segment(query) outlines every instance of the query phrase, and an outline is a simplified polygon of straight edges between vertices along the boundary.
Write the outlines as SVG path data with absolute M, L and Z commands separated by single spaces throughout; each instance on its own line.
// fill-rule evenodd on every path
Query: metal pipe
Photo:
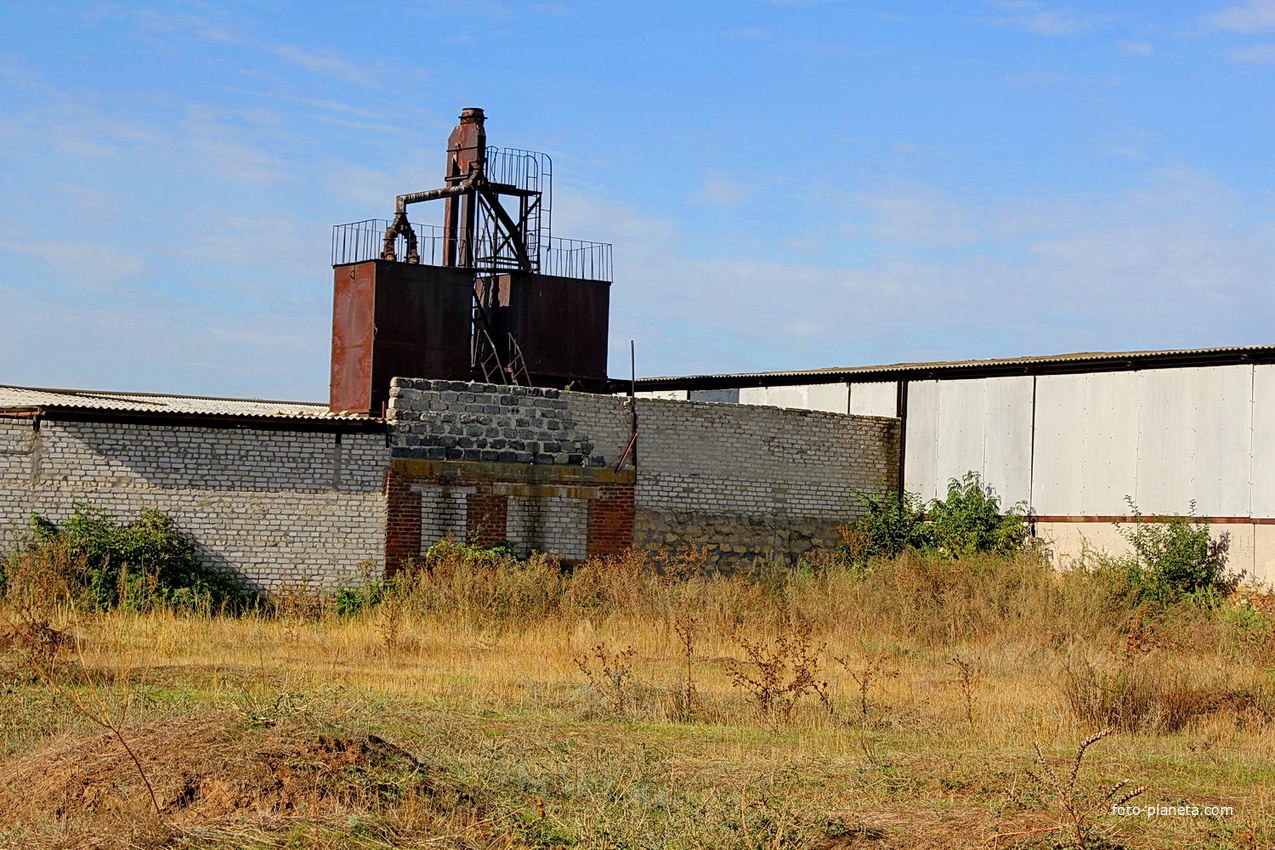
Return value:
M 396 196 L 396 213 L 406 213 L 406 205 L 427 201 L 451 197 L 473 191 L 485 182 L 481 171 L 476 171 L 467 177 L 460 183 L 452 186 Z

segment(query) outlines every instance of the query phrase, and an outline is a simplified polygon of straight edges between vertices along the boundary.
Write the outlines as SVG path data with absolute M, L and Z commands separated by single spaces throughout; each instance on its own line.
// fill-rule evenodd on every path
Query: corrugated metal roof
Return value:
M 1054 355 L 955 361 L 917 362 L 854 367 L 829 368 L 805 370 L 638 378 L 638 388 L 652 389 L 662 387 L 675 388 L 685 384 L 723 386 L 746 383 L 753 386 L 780 385 L 787 380 L 796 383 L 814 383 L 816 379 L 838 380 L 868 379 L 890 377 L 928 376 L 932 373 L 993 371 L 1003 373 L 1036 371 L 1033 367 L 1054 367 L 1051 371 L 1089 371 L 1104 368 L 1145 368 L 1154 364 L 1169 367 L 1190 361 L 1197 365 L 1221 365 L 1252 360 L 1270 361 L 1275 358 L 1275 346 L 1250 346 L 1171 350 L 1118 352 L 1083 352 Z
M 18 411 L 39 409 L 97 411 L 126 414 L 229 417 L 259 419 L 275 419 L 342 420 L 367 418 L 333 413 L 323 404 L 268 400 L 224 398 L 20 387 L 0 385 L 0 410 Z

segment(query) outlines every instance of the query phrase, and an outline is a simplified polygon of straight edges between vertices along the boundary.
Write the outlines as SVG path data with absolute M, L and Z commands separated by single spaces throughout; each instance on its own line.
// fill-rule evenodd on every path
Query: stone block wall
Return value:
M 173 517 L 181 531 L 194 541 L 205 565 L 236 571 L 258 589 L 275 590 L 291 585 L 330 588 L 356 582 L 361 572 L 383 570 L 385 545 L 385 470 L 390 459 L 383 434 L 298 430 L 273 425 L 259 428 L 175 424 L 171 421 L 129 422 L 44 418 L 36 429 L 33 419 L 0 419 L 0 549 L 10 550 L 27 530 L 31 512 L 58 523 L 70 517 L 76 503 L 85 503 L 125 521 L 136 517 L 143 508 L 153 508 Z
M 391 386 L 388 416 L 393 456 L 410 459 L 600 467 L 606 464 L 603 457 L 594 453 L 595 444 L 575 428 L 567 401 L 558 390 L 500 386 L 425 379 L 395 378 Z

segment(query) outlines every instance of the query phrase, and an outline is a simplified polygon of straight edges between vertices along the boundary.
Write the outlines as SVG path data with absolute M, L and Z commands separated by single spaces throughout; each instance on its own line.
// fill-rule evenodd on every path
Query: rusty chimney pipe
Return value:
M 477 199 L 471 186 L 476 179 L 481 179 L 486 163 L 485 113 L 480 107 L 462 108 L 458 123 L 449 137 L 445 180 L 447 188 L 455 190 L 456 194 L 447 196 L 445 201 L 444 226 L 443 265 L 466 268 L 473 266 L 474 238 L 477 216 Z

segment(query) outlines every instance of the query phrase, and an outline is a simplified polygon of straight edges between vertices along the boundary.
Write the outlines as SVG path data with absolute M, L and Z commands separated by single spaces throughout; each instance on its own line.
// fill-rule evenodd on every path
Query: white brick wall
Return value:
M 70 517 L 77 502 L 105 510 L 120 520 L 131 520 L 147 506 L 172 516 L 209 566 L 233 569 L 255 587 L 268 590 L 299 583 L 326 589 L 359 581 L 363 570 L 383 570 L 385 506 L 382 477 L 390 456 L 382 434 L 334 433 L 205 427 L 181 425 L 44 420 L 37 434 L 28 420 L 0 420 L 0 545 L 9 550 L 25 534 L 32 511 L 59 523 Z
M 508 502 L 507 531 L 508 539 L 515 544 L 517 554 L 524 557 L 532 550 L 542 551 L 563 559 L 582 560 L 586 557 L 587 541 L 588 499 L 553 496 L 541 498 L 511 495 Z

